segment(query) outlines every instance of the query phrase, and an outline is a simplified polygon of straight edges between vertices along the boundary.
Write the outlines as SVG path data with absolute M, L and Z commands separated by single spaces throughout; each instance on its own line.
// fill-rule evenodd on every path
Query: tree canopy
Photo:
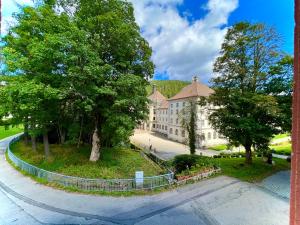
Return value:
M 45 154 L 49 156 L 48 135 L 58 137 L 52 139 L 61 143 L 67 141 L 78 144 L 85 143 L 92 144 L 92 151 L 90 160 L 95 161 L 99 159 L 101 146 L 113 146 L 127 143 L 128 139 L 137 123 L 143 119 L 147 113 L 147 99 L 146 86 L 154 71 L 154 66 L 150 59 L 152 52 L 146 40 L 141 36 L 139 28 L 134 18 L 132 5 L 126 1 L 120 0 L 46 0 L 33 7 L 25 6 L 20 13 L 15 15 L 18 24 L 11 28 L 4 39 L 3 57 L 6 68 L 6 75 L 3 79 L 8 82 L 0 91 L 2 97 L 0 116 L 11 114 L 16 121 L 24 123 L 25 130 L 34 140 L 36 136 L 44 135 Z
M 214 63 L 214 71 L 217 76 L 211 80 L 215 93 L 207 100 L 213 105 L 209 119 L 213 127 L 221 134 L 227 138 L 232 145 L 241 145 L 245 147 L 246 151 L 246 162 L 251 164 L 252 160 L 251 152 L 253 148 L 267 151 L 269 142 L 273 135 L 289 128 L 290 124 L 289 118 L 290 112 L 289 104 L 291 96 L 291 84 L 292 74 L 290 71 L 290 62 L 291 58 L 281 53 L 279 46 L 280 42 L 280 38 L 273 29 L 263 24 L 253 24 L 242 22 L 236 24 L 228 30 L 219 56 Z

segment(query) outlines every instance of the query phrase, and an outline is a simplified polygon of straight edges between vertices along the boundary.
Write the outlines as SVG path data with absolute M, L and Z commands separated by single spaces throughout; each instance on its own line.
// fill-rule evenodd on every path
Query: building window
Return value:
M 177 101 L 176 105 L 177 109 L 179 107 L 179 103 Z
M 162 129 L 164 130 L 164 125 L 162 125 Z
M 155 128 L 155 124 L 153 124 L 153 128 Z
M 176 113 L 178 116 L 178 109 L 176 109 Z
M 183 107 L 185 107 L 185 102 L 182 103 Z
M 171 115 L 173 115 L 173 110 L 171 110 Z
M 154 116 L 153 118 L 154 122 L 156 118 Z
M 165 130 L 167 130 L 167 126 L 165 126 Z
M 171 104 L 171 108 L 173 108 L 173 104 Z
M 176 124 L 178 124 L 178 117 L 176 120 Z
M 156 114 L 156 110 L 153 110 L 153 114 Z
M 173 132 L 173 131 L 171 127 L 169 133 L 172 134 Z
M 213 138 L 216 139 L 217 137 L 217 135 L 215 131 L 213 134 Z
M 183 138 L 184 136 L 185 138 L 185 130 L 182 130 L 181 134 Z
M 178 135 L 178 129 L 175 130 L 175 135 Z
M 173 119 L 171 117 L 171 124 L 173 124 Z
M 211 132 L 208 132 L 208 140 L 212 139 L 211 138 Z

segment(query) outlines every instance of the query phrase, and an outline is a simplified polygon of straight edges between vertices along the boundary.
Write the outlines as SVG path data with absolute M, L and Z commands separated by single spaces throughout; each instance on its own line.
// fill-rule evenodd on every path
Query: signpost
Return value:
M 136 171 L 135 173 L 135 177 L 136 187 L 143 187 L 144 179 L 144 172 L 142 171 Z

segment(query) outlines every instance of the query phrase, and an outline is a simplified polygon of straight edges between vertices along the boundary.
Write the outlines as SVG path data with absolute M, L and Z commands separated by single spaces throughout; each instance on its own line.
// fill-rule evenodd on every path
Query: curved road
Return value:
M 288 224 L 288 212 L 289 208 L 288 199 L 277 194 L 266 188 L 236 180 L 225 176 L 221 176 L 166 192 L 151 196 L 123 197 L 114 197 L 87 195 L 66 192 L 41 185 L 18 172 L 5 161 L 4 151 L 11 138 L 0 141 L 0 225 L 13 224 L 27 225 L 36 224 L 120 224 L 129 225 L 133 224 L 144 225 L 150 224 L 191 225 L 200 225 L 204 224 L 211 225 L 221 224 L 236 225 L 260 224 L 265 225 L 283 225 Z

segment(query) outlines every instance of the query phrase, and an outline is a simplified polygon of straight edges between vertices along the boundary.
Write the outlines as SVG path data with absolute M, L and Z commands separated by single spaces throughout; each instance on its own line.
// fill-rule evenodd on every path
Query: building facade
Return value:
M 214 91 L 207 86 L 198 82 L 197 78 L 194 77 L 191 84 L 185 87 L 176 95 L 169 99 L 165 98 L 154 86 L 153 89 L 152 94 L 148 97 L 150 101 L 149 106 L 149 119 L 144 123 L 143 128 L 146 130 L 156 132 L 161 134 L 168 138 L 168 139 L 187 144 L 188 142 L 188 133 L 184 124 L 184 121 L 188 121 L 191 102 L 197 102 L 202 97 L 207 97 L 214 92 Z M 208 119 L 209 113 L 206 107 L 201 107 L 200 105 L 196 105 L 195 114 L 196 112 L 196 144 L 197 148 L 203 148 L 214 145 L 227 143 L 226 139 L 222 138 L 210 125 Z

